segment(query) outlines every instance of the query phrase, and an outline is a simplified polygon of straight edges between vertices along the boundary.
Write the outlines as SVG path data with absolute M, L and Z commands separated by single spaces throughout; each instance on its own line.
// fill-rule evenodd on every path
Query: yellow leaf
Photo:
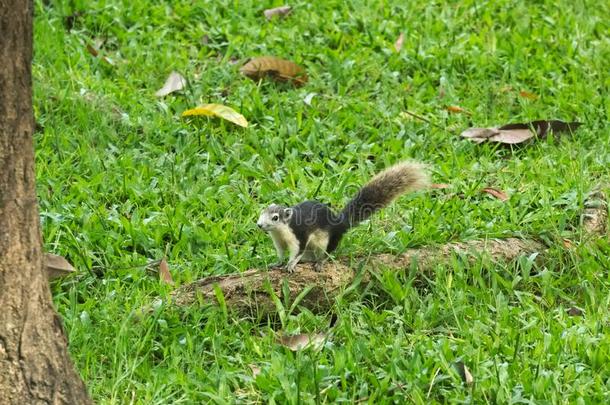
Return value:
M 208 116 L 214 116 L 222 118 L 235 124 L 244 127 L 248 127 L 248 123 L 244 116 L 227 106 L 219 104 L 205 104 L 189 110 L 183 112 L 181 116 L 183 117 L 190 116 L 199 116 L 203 115 Z

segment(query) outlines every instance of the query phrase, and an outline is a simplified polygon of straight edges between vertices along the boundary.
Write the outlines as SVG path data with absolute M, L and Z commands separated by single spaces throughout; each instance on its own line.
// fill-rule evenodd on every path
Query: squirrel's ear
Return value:
M 292 217 L 293 211 L 291 208 L 285 208 L 283 212 L 283 217 L 285 220 L 289 220 Z

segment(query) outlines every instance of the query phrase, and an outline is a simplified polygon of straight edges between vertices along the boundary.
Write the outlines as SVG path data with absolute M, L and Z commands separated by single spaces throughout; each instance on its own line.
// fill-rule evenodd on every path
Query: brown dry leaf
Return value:
M 517 144 L 522 143 L 534 137 L 545 138 L 551 129 L 554 133 L 571 132 L 577 129 L 582 124 L 578 122 L 565 122 L 557 120 L 538 120 L 527 123 L 522 123 L 508 124 L 500 127 L 480 128 L 470 128 L 462 132 L 461 136 L 469 139 L 474 142 L 479 143 L 486 141 L 486 140 L 506 144 Z
M 518 144 L 523 142 L 534 137 L 536 133 L 534 133 L 528 129 L 507 129 L 505 130 L 500 130 L 498 134 L 490 138 L 491 141 L 493 141 L 505 144 Z
M 252 372 L 253 377 L 255 378 L 260 374 L 262 370 L 261 369 L 258 365 L 254 364 L 250 364 L 247 366 L 249 366 Z
M 563 246 L 568 249 L 574 248 L 573 247 L 573 242 L 571 240 L 564 238 L 563 237 L 562 242 Z
M 433 183 L 435 184 L 431 184 L 430 187 L 432 189 L 446 189 L 452 187 L 448 184 L 440 183 L 441 184 Z
M 499 130 L 496 128 L 470 128 L 462 132 L 461 136 L 470 139 L 475 142 L 479 143 L 484 141 L 491 137 L 499 134 Z
M 248 127 L 248 123 L 244 116 L 227 106 L 219 104 L 205 104 L 189 110 L 183 112 L 181 116 L 183 117 L 190 116 L 214 116 L 222 118 L 242 127 Z
M 584 311 L 582 309 L 575 307 L 571 307 L 567 312 L 568 315 L 571 316 L 582 316 L 584 315 Z
M 250 61 L 240 68 L 240 72 L 246 76 L 254 80 L 259 80 L 265 77 L 270 77 L 277 81 L 290 82 L 297 86 L 304 85 L 308 79 L 305 70 L 300 66 L 290 61 L 270 56 L 264 56 L 251 59 Z
M 87 44 L 86 48 L 89 53 L 90 54 L 95 57 L 98 57 L 99 53 L 97 49 L 95 49 L 92 45 L 88 44 Z
M 43 262 L 49 279 L 53 279 L 67 275 L 76 271 L 74 268 L 64 257 L 57 255 L 49 253 L 44 253 Z
M 474 379 L 472 375 L 467 367 L 462 361 L 454 363 L 454 366 L 458 373 L 462 379 L 462 380 L 466 385 L 470 385 L 474 383 Z
M 168 264 L 165 258 L 164 258 L 160 261 L 159 266 L 159 273 L 160 281 L 165 284 L 172 285 L 174 285 L 174 282 L 170 272 Z
M 277 342 L 293 351 L 299 351 L 310 347 L 316 350 L 321 349 L 323 345 L 327 338 L 326 334 L 322 333 L 317 333 L 313 334 L 300 334 L 288 336 L 281 336 L 277 338 Z
M 285 6 L 278 7 L 270 9 L 264 10 L 264 16 L 269 20 L 270 20 L 274 17 L 285 17 L 292 11 L 292 7 L 290 6 L 285 5 Z
M 452 113 L 465 113 L 463 114 L 471 115 L 471 113 L 463 108 L 458 106 L 448 106 L 447 105 L 446 110 Z
M 404 40 L 404 34 L 401 32 L 394 45 L 396 52 L 400 52 L 403 46 Z
M 114 66 L 114 62 L 109 58 L 105 56 L 100 56 L 99 50 L 89 44 L 87 44 L 86 48 L 89 54 L 91 54 L 93 57 L 101 59 L 101 60 L 109 65 Z
M 532 100 L 536 100 L 538 97 L 538 96 L 530 92 L 522 90 L 522 91 L 519 92 L 519 95 L 524 98 Z
M 493 188 L 487 187 L 489 188 L 484 188 L 480 191 L 489 194 L 502 201 L 507 201 L 509 198 L 506 193 L 500 190 Z
M 162 88 L 158 90 L 155 94 L 156 97 L 162 97 L 179 90 L 183 89 L 187 83 L 185 78 L 178 72 L 172 71 L 166 80 Z

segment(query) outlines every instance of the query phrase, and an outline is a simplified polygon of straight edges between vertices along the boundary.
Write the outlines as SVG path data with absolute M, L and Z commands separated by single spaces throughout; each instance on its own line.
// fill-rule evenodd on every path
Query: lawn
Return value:
M 35 1 L 34 109 L 37 123 L 36 144 L 37 182 L 45 250 L 68 257 L 79 273 L 52 283 L 55 303 L 64 320 L 73 360 L 97 403 L 179 404 L 198 403 L 461 403 L 610 403 L 610 245 L 607 239 L 582 244 L 578 226 L 584 199 L 593 188 L 610 179 L 609 86 L 609 3 L 589 1 L 463 1 L 459 2 L 359 1 L 295 2 L 288 18 L 266 21 L 263 10 L 283 3 L 264 1 L 182 1 Z M 429 163 L 434 183 L 448 183 L 452 188 L 410 194 L 350 233 L 334 255 L 348 258 L 458 241 L 514 236 L 540 239 L 551 247 L 541 263 L 527 256 L 514 263 L 498 264 L 484 258 L 471 264 L 455 259 L 453 266 L 439 266 L 422 282 L 414 283 L 410 274 L 378 269 L 380 282 L 342 297 L 332 309 L 338 320 L 323 349 L 292 352 L 276 343 L 274 333 L 326 332 L 333 314 L 289 313 L 274 324 L 241 318 L 210 305 L 177 309 L 163 304 L 146 317 L 139 310 L 172 291 L 143 265 L 165 256 L 178 286 L 203 277 L 260 268 L 276 260 L 271 240 L 255 226 L 260 209 L 271 203 L 294 204 L 312 197 L 340 208 L 373 173 L 406 158 Z M 553 137 L 512 148 L 493 144 L 477 145 L 458 136 L 465 128 L 535 120 L 558 119 L 585 123 L 573 136 Z M 272 55 L 292 60 L 306 69 L 310 80 L 303 87 L 245 78 L 238 69 L 249 57 Z M 222 103 L 242 113 L 251 125 L 245 129 L 219 119 L 181 119 L 181 112 L 204 103 Z M 160 98 L 154 96 L 172 70 L 182 73 L 190 84 L 185 90 Z M 470 369 L 475 384 L 465 385 L 453 365 L 461 361 Z M 479 191 L 490 186 L 508 193 L 508 202 Z M 569 316 L 570 307 L 582 308 L 584 316 Z M 403 48 L 397 53 L 394 43 L 403 32 Z M 100 50 L 97 57 L 87 50 L 87 44 Z M 449 111 L 457 105 L 468 113 Z

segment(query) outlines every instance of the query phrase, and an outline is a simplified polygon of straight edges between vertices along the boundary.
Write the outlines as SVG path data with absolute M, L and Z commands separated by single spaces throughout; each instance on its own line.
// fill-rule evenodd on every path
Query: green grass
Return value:
M 34 74 L 38 195 L 46 250 L 67 256 L 80 273 L 52 284 L 55 302 L 66 324 L 71 354 L 94 399 L 101 403 L 242 403 L 389 402 L 602 403 L 610 401 L 610 246 L 607 239 L 566 252 L 561 249 L 561 237 L 579 241 L 577 226 L 586 193 L 610 175 L 610 134 L 607 130 L 610 46 L 607 2 L 565 0 L 530 2 L 494 1 L 432 2 L 338 1 L 294 3 L 295 9 L 289 18 L 267 23 L 261 12 L 279 2 L 150 2 L 142 1 L 58 2 L 36 1 Z M 506 266 L 483 261 L 437 268 L 423 286 L 413 282 L 413 274 L 381 273 L 380 282 L 367 291 L 343 298 L 333 309 L 340 319 L 323 350 L 293 353 L 275 343 L 271 328 L 205 306 L 178 310 L 161 306 L 153 315 L 137 321 L 136 310 L 170 292 L 139 265 L 166 255 L 177 283 L 264 266 L 275 259 L 271 241 L 254 226 L 260 209 L 271 202 L 291 204 L 313 197 L 339 207 L 375 172 L 406 157 L 430 163 L 436 183 L 450 183 L 464 198 L 451 198 L 444 192 L 411 194 L 349 234 L 335 256 L 348 257 L 470 239 L 515 236 L 540 237 L 554 247 L 542 266 L 527 258 Z M 464 128 L 549 118 L 583 121 L 585 125 L 573 137 L 548 140 L 517 149 L 471 144 L 457 136 Z M 256 83 L 241 76 L 233 61 L 268 54 L 288 58 L 306 67 L 311 81 L 299 90 L 268 82 Z M 226 104 L 242 112 L 252 125 L 246 130 L 218 120 L 185 120 L 178 117 L 183 110 L 208 102 Z M 326 331 L 331 316 L 304 312 L 283 318 L 284 332 Z M 183 73 L 191 84 L 186 91 L 157 100 L 153 95 L 173 69 Z M 451 364 L 463 360 L 477 381 L 473 387 L 464 386 Z M 103 39 L 102 53 L 115 61 L 112 67 L 88 54 L 86 45 Z M 511 197 L 504 203 L 478 191 L 485 186 L 501 188 Z M 427 117 L 434 125 L 400 116 L 405 109 Z M 573 305 L 585 309 L 584 317 L 569 317 L 565 311 Z M 63 17 L 82 11 L 69 32 Z M 446 112 L 448 105 L 460 105 L 473 115 Z M 401 31 L 406 35 L 400 54 L 392 46 Z M 533 101 L 519 96 L 522 89 L 540 96 Z M 262 374 L 253 379 L 249 364 L 261 366 Z M 302 100 L 311 92 L 317 93 L 309 107 Z

